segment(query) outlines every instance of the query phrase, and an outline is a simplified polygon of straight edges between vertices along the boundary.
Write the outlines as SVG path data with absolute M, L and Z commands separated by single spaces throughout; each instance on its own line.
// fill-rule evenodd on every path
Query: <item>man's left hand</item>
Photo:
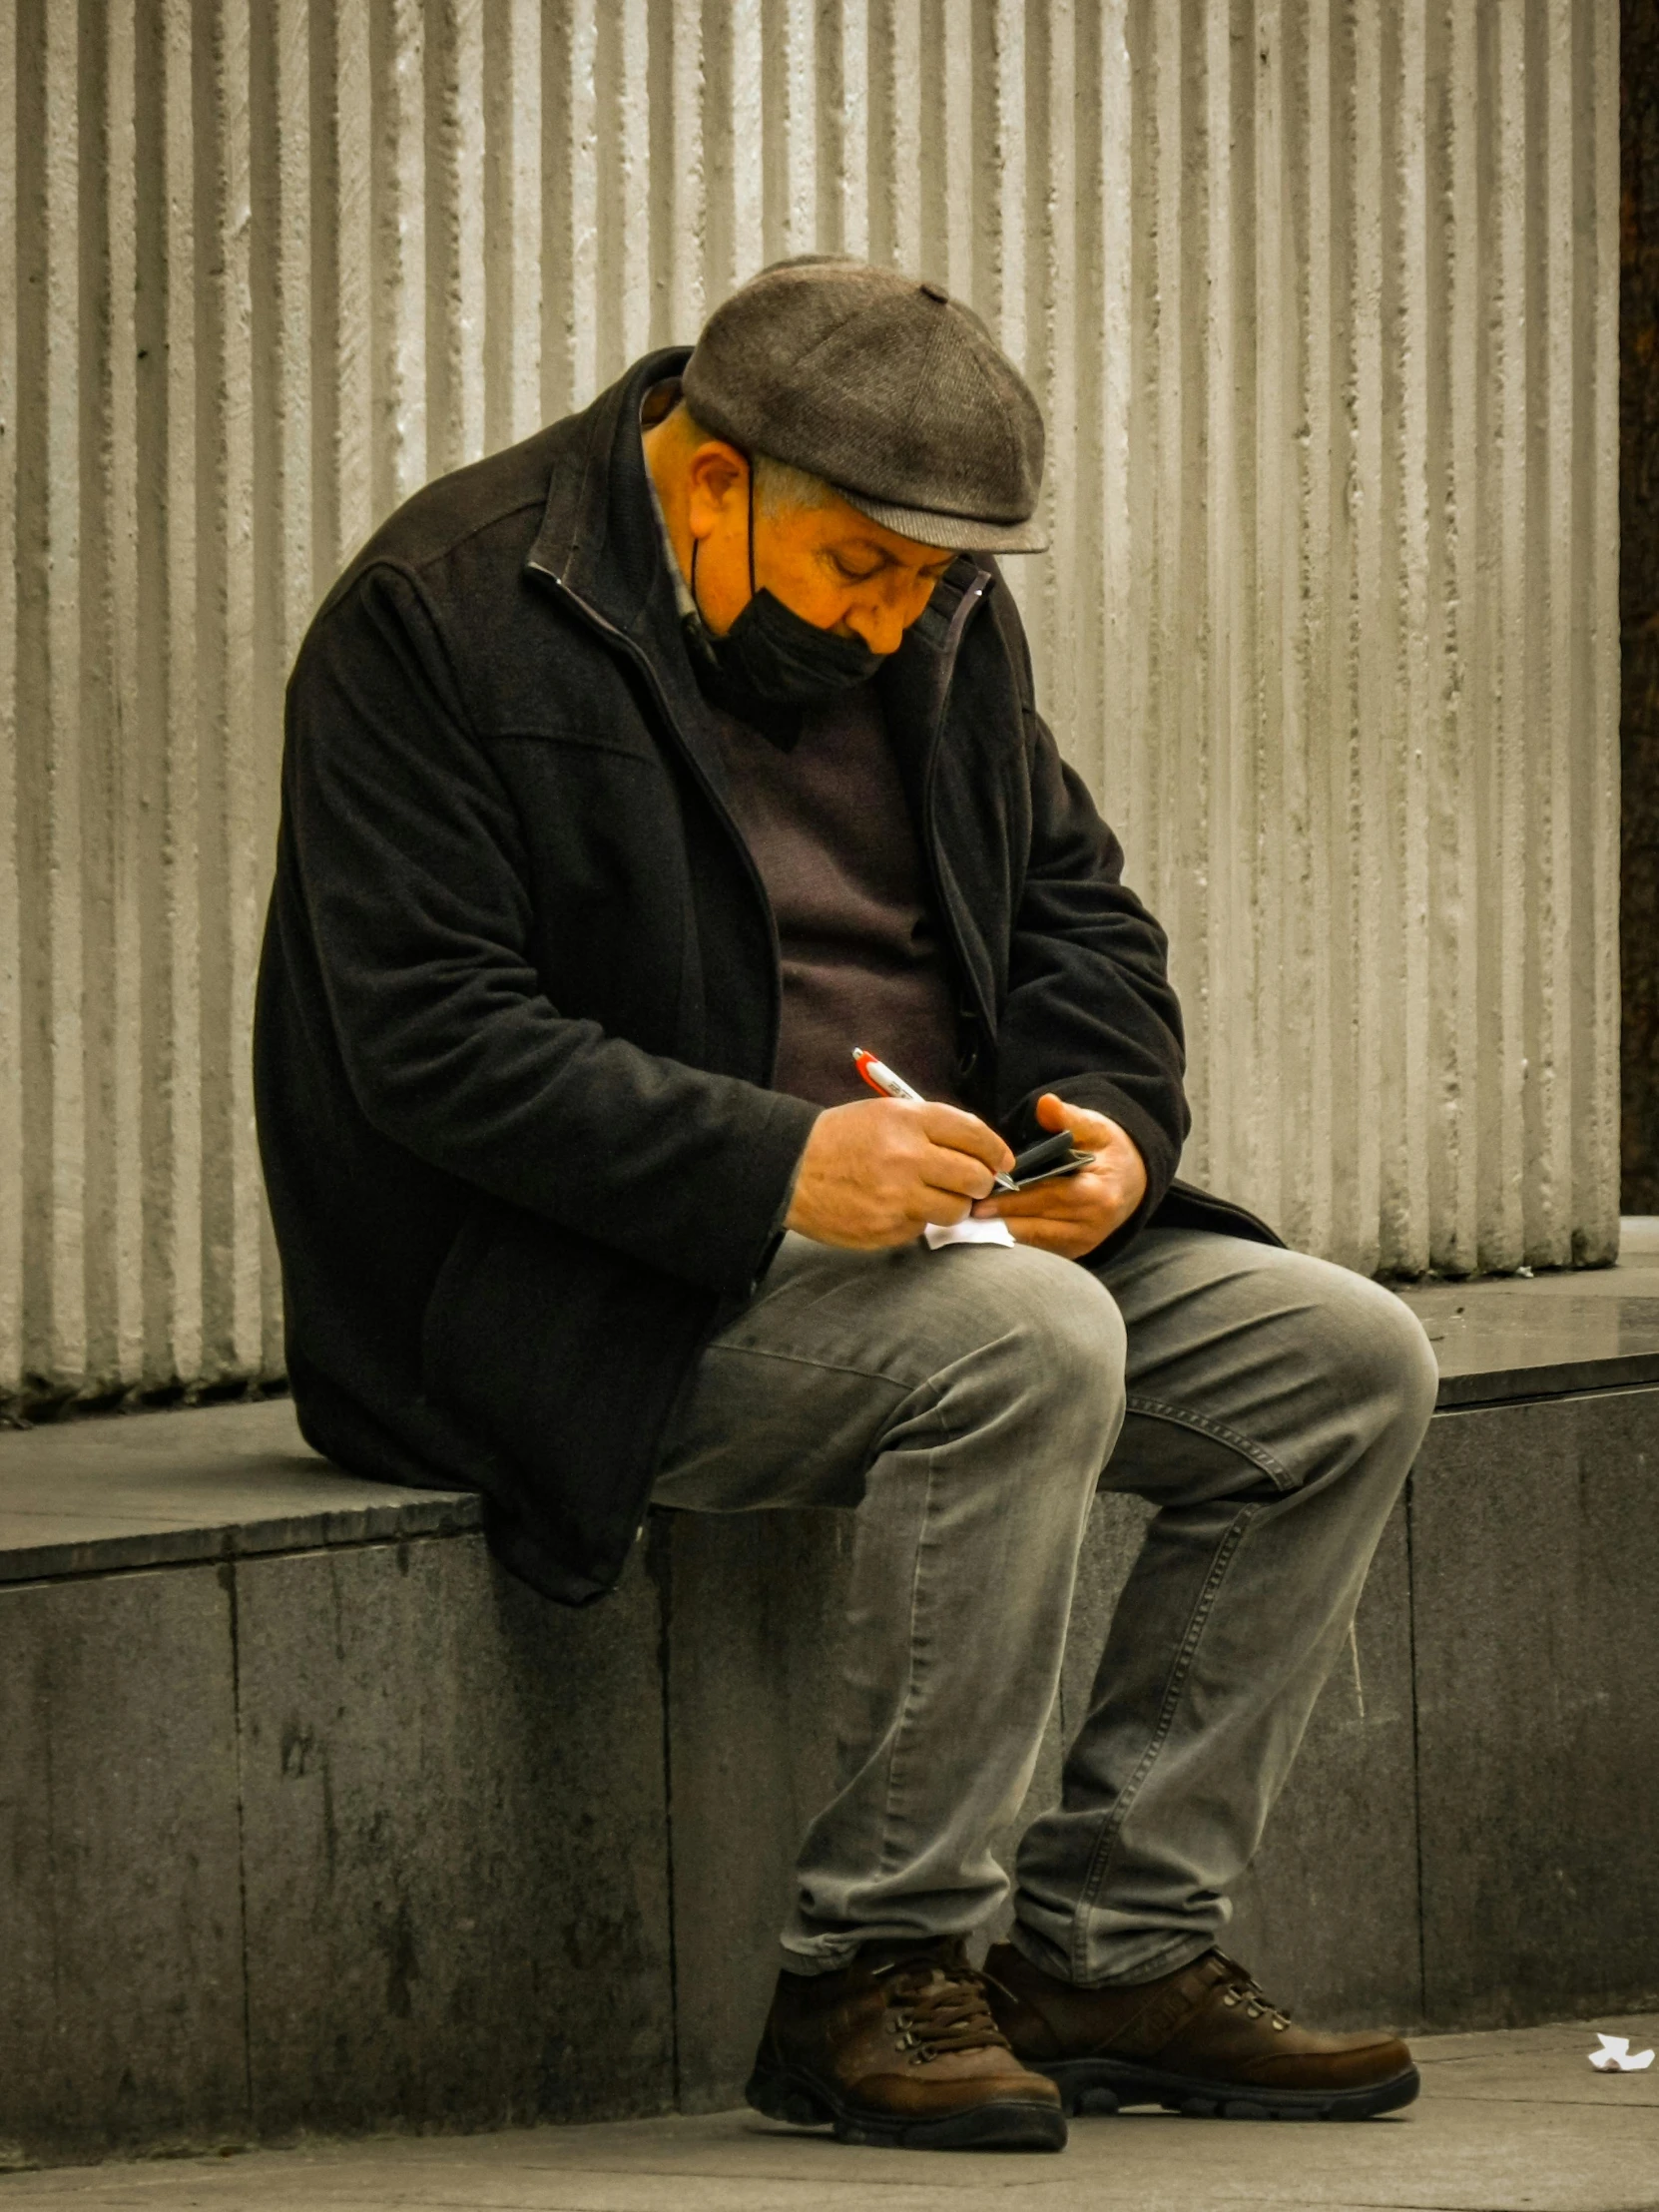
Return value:
M 997 1195 L 974 1204 L 975 1217 L 1004 1219 L 1015 1241 L 1074 1260 L 1092 1251 L 1133 1215 L 1146 1193 L 1146 1167 L 1134 1142 L 1120 1125 L 1100 1113 L 1068 1105 L 1051 1092 L 1038 1100 L 1035 1118 L 1050 1133 L 1069 1128 L 1078 1149 L 1095 1154 L 1092 1165 L 1070 1176 L 1053 1177 L 1023 1192 Z

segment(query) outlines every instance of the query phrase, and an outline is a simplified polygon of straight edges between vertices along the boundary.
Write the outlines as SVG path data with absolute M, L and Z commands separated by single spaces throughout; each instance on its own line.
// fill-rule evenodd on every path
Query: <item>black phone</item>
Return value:
M 1070 1131 L 1062 1131 L 1027 1148 L 1016 1156 L 1009 1174 L 1016 1188 L 1023 1189 L 1042 1181 L 1076 1173 L 1093 1162 L 1095 1154 L 1076 1150 Z

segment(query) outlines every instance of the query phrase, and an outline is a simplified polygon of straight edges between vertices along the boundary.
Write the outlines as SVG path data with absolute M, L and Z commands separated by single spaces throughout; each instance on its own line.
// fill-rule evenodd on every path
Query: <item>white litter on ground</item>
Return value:
M 1638 2053 L 1631 2053 L 1628 2038 L 1597 2033 L 1602 2049 L 1588 2054 L 1589 2064 L 1603 2071 L 1630 2071 L 1643 2070 L 1652 2064 L 1655 2053 L 1651 2048 Z

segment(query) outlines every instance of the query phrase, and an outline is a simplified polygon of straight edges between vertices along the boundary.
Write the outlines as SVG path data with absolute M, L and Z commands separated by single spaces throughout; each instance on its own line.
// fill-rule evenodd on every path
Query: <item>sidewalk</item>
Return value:
M 1659 2205 L 1659 2060 L 1645 2072 L 1603 2077 L 1585 2062 L 1597 2027 L 1631 2036 L 1637 2050 L 1659 2041 L 1659 2016 L 1417 2040 L 1424 2094 L 1404 2115 L 1352 2125 L 1199 2121 L 1152 2113 L 1075 2122 L 1069 2151 L 1057 2157 L 896 2154 L 844 2148 L 824 2137 L 779 2131 L 748 2112 L 450 2138 L 394 2139 L 208 2158 L 16 2174 L 0 2179 L 0 2212 L 55 2206 L 66 2212 L 1212 2212 L 1223 2206 L 1293 2212 L 1655 2212 Z

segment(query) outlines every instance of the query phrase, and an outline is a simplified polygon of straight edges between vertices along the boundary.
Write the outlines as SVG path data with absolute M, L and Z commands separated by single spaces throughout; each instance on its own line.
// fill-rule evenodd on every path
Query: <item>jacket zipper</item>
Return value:
M 768 1086 L 775 1072 L 781 1024 L 781 949 L 775 914 L 755 861 L 722 800 L 683 736 L 650 660 L 630 639 L 542 564 L 532 559 L 526 564 L 603 637 L 607 639 L 638 668 L 695 779 L 735 846 L 765 916 L 773 953 L 770 987 L 770 1031 L 768 1057 Z M 729 1302 L 724 1299 L 710 1317 L 705 1343 L 717 1332 Z M 644 1538 L 649 1520 L 649 1488 L 642 1503 L 646 1508 L 635 1531 L 635 1546 Z M 767 1253 L 767 1265 L 779 1240 L 775 1238 Z M 615 1583 L 602 1594 L 614 1594 Z
M 587 622 L 625 655 L 642 674 L 666 726 L 673 734 L 683 756 L 736 850 L 763 912 L 773 953 L 767 1083 L 775 1075 L 781 1023 L 781 945 L 774 909 L 755 860 L 722 799 L 679 730 L 679 726 L 648 656 L 551 570 L 532 558 L 526 565 L 543 578 Z
M 770 897 L 747 844 L 691 748 L 685 743 L 649 657 L 551 570 L 533 559 L 527 564 L 597 631 L 621 651 L 641 672 L 662 716 L 738 853 L 766 919 L 773 955 L 768 1082 L 775 1072 L 781 1020 L 781 943 Z M 948 900 L 944 897 L 936 853 L 937 839 L 933 816 L 937 758 L 954 666 L 966 625 L 984 596 L 990 578 L 981 570 L 965 588 L 947 628 L 939 706 L 929 734 L 923 774 L 922 846 L 934 897 L 950 938 L 958 968 L 974 997 L 977 1013 L 987 1039 L 993 1034 L 993 1021 L 963 947 Z
M 944 650 L 945 665 L 938 710 L 929 734 L 923 772 L 922 815 L 922 844 L 935 902 L 949 936 L 959 972 L 975 1002 L 975 1007 L 987 1044 L 994 1036 L 994 1017 L 982 997 L 972 963 L 967 959 L 948 899 L 944 896 L 938 860 L 934 808 L 938 756 L 956 658 L 967 623 L 982 600 L 991 579 L 981 570 L 964 590 L 947 628 Z

